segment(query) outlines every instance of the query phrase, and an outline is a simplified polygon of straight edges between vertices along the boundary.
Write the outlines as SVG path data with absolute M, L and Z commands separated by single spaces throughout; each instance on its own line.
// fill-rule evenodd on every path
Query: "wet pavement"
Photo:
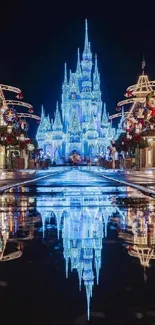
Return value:
M 7 191 L 0 196 L 0 294 L 1 313 L 0 324 L 87 324 L 89 318 L 89 324 L 155 324 L 155 200 L 128 186 L 119 185 L 115 182 L 104 179 L 96 173 L 103 172 L 98 170 L 92 172 L 72 169 L 29 184 L 16 187 Z M 130 180 L 134 175 L 129 176 L 122 173 L 119 177 Z M 118 177 L 117 173 L 104 172 L 113 177 Z M 138 176 L 140 182 L 145 176 L 144 172 Z M 154 182 L 153 176 L 150 181 Z

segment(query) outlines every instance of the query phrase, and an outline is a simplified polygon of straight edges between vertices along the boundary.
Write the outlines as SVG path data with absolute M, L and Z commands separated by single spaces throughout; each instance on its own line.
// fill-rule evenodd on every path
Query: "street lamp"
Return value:
M 33 151 L 34 150 L 34 146 L 31 142 L 30 145 L 29 143 L 27 147 L 29 151 Z
M 112 168 L 115 169 L 115 158 L 116 148 L 114 147 L 113 146 L 111 151 L 112 155 Z
M 21 134 L 19 138 L 19 139 L 22 143 L 25 139 L 25 138 L 24 134 Z
M 31 143 L 30 142 L 27 146 L 28 152 L 29 153 L 28 160 L 28 166 L 29 168 L 29 164 L 31 157 L 31 153 L 34 149 L 35 148 L 33 144 Z
M 141 166 L 140 161 L 140 148 L 138 143 L 137 142 L 136 153 L 136 158 L 135 156 L 136 162 L 136 170 L 140 170 L 140 164 Z M 135 130 L 136 134 L 140 134 L 140 130 L 142 129 L 142 124 L 140 123 L 138 124 L 136 124 L 136 126 Z
M 12 133 L 12 127 L 13 126 L 9 125 L 7 127 L 7 133 L 10 134 Z
M 10 148 L 10 143 L 9 145 L 9 151 L 8 164 L 11 169 L 12 166 L 12 162 Z M 7 127 L 7 133 L 10 134 L 12 133 L 12 127 L 13 126 L 9 125 Z
M 20 134 L 19 139 L 19 140 L 21 143 L 25 141 L 25 137 L 24 134 Z M 21 149 L 20 156 L 22 158 L 24 158 L 24 150 L 21 145 Z

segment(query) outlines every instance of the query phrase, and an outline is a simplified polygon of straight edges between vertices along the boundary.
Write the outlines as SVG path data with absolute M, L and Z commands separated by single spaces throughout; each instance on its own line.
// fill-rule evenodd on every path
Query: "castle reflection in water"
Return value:
M 154 207 L 151 203 L 144 206 L 144 199 L 137 198 L 134 202 L 134 208 L 132 200 L 128 201 L 129 205 L 120 194 L 121 203 L 117 204 L 116 195 L 104 195 L 102 189 L 96 188 L 85 188 L 85 189 L 73 191 L 72 189 L 68 190 L 65 189 L 64 193 L 55 197 L 37 197 L 37 211 L 41 213 L 43 228 L 43 237 L 44 235 L 46 222 L 53 216 L 56 221 L 58 239 L 60 235 L 60 229 L 62 229 L 63 253 L 66 265 L 66 278 L 68 278 L 69 270 L 69 265 L 71 271 L 76 268 L 79 281 L 79 288 L 81 291 L 81 284 L 85 286 L 87 301 L 87 315 L 89 320 L 90 310 L 90 301 L 92 294 L 94 283 L 94 279 L 98 285 L 102 260 L 102 247 L 104 242 L 108 241 L 107 234 L 107 230 L 110 224 L 114 224 L 119 238 L 125 241 L 127 250 L 130 255 L 139 259 L 144 271 L 144 280 L 147 280 L 146 268 L 150 266 L 150 261 L 155 258 L 155 229 L 154 224 L 155 218 Z
M 155 218 L 154 201 L 142 195 L 134 198 L 125 198 L 120 192 L 116 194 L 116 188 L 109 188 L 112 194 L 108 193 L 108 188 L 104 188 L 104 194 L 102 188 L 63 188 L 57 188 L 57 194 L 53 188 L 50 196 L 49 189 L 44 188 L 44 192 L 48 192 L 43 194 L 40 188 L 37 188 L 38 195 L 34 197 L 28 193 L 28 189 L 23 188 L 18 195 L 10 191 L 0 197 L 0 261 L 5 261 L 19 257 L 23 254 L 24 241 L 32 240 L 34 236 L 34 224 L 41 220 L 42 222 L 42 235 L 45 240 L 48 230 L 48 224 L 51 220 L 55 220 L 57 231 L 57 236 L 63 245 L 63 253 L 66 267 L 66 278 L 70 277 L 70 272 L 76 269 L 79 283 L 79 291 L 83 285 L 86 291 L 87 305 L 87 314 L 88 320 L 90 315 L 90 303 L 94 285 L 99 283 L 102 260 L 102 249 L 104 242 L 108 243 L 109 239 L 109 229 L 111 228 L 118 233 L 117 240 L 125 244 L 129 256 L 139 259 L 144 275 L 144 281 L 147 281 L 147 268 L 152 264 L 155 257 Z M 13 242 L 16 243 L 13 253 L 5 254 L 6 246 Z M 36 210 L 40 217 L 36 217 Z

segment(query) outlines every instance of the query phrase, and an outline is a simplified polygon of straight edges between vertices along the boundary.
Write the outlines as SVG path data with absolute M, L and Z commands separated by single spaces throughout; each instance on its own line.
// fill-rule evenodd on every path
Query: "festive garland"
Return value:
M 21 129 L 27 132 L 29 128 L 29 124 L 24 120 L 20 120 L 19 122 Z
M 141 103 L 137 103 L 134 108 L 133 111 L 133 115 L 134 119 L 139 120 L 139 119 L 141 120 L 145 118 L 147 113 L 147 108 Z
M 125 119 L 124 120 L 122 124 L 122 128 L 124 131 L 131 132 L 134 128 L 134 123 L 131 119 L 127 118 Z
M 0 98 L 0 108 L 4 107 L 3 106 L 3 100 L 1 96 Z
M 149 93 L 146 98 L 146 106 L 147 108 L 153 110 L 151 109 L 155 108 L 155 91 L 153 91 Z M 151 100 L 152 99 L 154 100 Z
M 9 123 L 13 123 L 17 120 L 18 116 L 17 118 L 17 113 L 15 109 L 11 108 L 8 108 L 8 110 L 7 108 L 3 114 L 4 121 L 8 124 Z

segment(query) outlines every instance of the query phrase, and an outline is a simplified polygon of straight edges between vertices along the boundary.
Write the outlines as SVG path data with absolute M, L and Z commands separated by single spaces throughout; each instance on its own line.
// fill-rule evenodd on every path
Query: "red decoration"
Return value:
M 155 116 L 152 116 L 150 119 L 150 123 L 153 124 L 155 124 Z
M 25 149 L 25 142 L 20 142 L 20 148 L 21 150 Z
M 35 112 L 34 111 L 33 108 L 34 107 L 30 108 L 28 112 L 31 113 Z
M 11 137 L 8 137 L 7 140 L 7 144 L 10 145 L 12 144 L 13 140 Z
M 20 100 L 24 98 L 22 92 L 21 92 L 17 94 L 16 98 Z
M 126 95 L 125 93 L 125 97 L 127 97 L 128 98 L 133 96 L 132 91 L 127 90 Z
M 117 111 L 121 111 L 121 106 L 119 106 L 117 107 L 116 108 Z
M 30 144 L 30 139 L 26 140 L 25 139 L 25 144 Z
M 155 107 L 153 107 L 151 112 L 151 116 L 155 116 Z

